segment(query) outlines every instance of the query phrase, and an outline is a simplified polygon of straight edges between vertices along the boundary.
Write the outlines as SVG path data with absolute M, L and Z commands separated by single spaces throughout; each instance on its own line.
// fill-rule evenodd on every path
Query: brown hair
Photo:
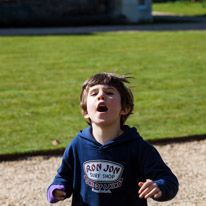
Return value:
M 83 115 L 86 111 L 87 113 L 87 97 L 89 89 L 90 88 L 98 84 L 101 84 L 115 87 L 118 91 L 120 93 L 121 99 L 121 104 L 122 110 L 129 108 L 129 112 L 125 115 L 122 115 L 121 118 L 121 123 L 120 121 L 121 127 L 126 121 L 130 114 L 131 115 L 134 108 L 133 97 L 133 95 L 130 89 L 123 84 L 126 83 L 131 83 L 127 80 L 130 78 L 133 78 L 126 75 L 122 76 L 118 76 L 112 73 L 99 73 L 91 77 L 83 83 L 80 98 L 80 105 Z M 90 123 L 91 122 L 87 123 L 90 124 Z

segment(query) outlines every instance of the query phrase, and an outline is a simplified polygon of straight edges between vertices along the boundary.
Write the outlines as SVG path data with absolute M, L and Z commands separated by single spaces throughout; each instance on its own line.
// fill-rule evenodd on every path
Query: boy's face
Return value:
M 91 124 L 104 125 L 120 124 L 120 119 L 121 115 L 124 115 L 125 113 L 121 108 L 121 98 L 120 94 L 116 88 L 111 86 L 105 85 L 103 85 L 99 84 L 101 85 L 96 85 L 92 87 L 90 87 L 88 92 L 87 99 L 87 112 L 85 112 L 84 117 L 89 119 L 91 120 Z

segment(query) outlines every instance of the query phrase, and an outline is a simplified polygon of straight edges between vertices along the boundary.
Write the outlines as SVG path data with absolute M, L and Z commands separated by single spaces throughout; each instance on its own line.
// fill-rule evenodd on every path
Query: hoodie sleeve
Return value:
M 50 189 L 56 185 L 62 186 L 62 187 L 66 193 L 66 198 L 69 198 L 71 195 L 73 191 L 73 169 L 74 161 L 73 154 L 71 146 L 68 146 L 64 153 L 61 165 L 59 169 L 57 170 L 57 174 L 54 179 L 52 183 L 48 188 L 47 193 L 47 197 L 48 195 L 48 193 L 52 190 Z
M 60 190 L 64 191 L 64 186 L 60 185 L 52 185 L 48 188 L 47 195 L 47 199 L 49 202 L 50 203 L 54 203 L 58 202 L 58 199 L 57 201 L 53 195 L 53 191 L 57 189 Z
M 169 167 L 165 164 L 157 150 L 151 145 L 147 144 L 144 148 L 144 156 L 142 160 L 142 164 L 144 165 L 143 173 L 145 173 L 143 175 L 145 179 L 150 179 L 157 183 L 158 186 L 162 193 L 162 197 L 153 200 L 160 201 L 165 201 L 170 200 L 175 197 L 178 191 L 178 181 L 176 177 L 172 172 Z

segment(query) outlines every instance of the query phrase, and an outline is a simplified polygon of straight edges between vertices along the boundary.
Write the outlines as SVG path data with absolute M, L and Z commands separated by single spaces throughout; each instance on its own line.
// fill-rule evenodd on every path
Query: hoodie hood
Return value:
M 86 144 L 88 144 L 88 146 L 98 149 L 105 149 L 114 145 L 118 144 L 122 144 L 122 143 L 134 141 L 141 140 L 142 138 L 137 131 L 135 127 L 131 128 L 129 126 L 125 125 L 124 125 L 122 129 L 123 130 L 123 134 L 110 141 L 103 145 L 96 141 L 92 135 L 92 127 L 89 127 L 83 130 L 79 131 L 77 136 Z

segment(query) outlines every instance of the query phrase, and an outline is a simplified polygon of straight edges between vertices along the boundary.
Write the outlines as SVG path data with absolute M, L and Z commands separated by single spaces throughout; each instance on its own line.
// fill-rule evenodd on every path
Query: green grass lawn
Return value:
M 137 128 L 145 139 L 153 139 L 206 133 L 206 71 L 205 67 L 206 63 L 205 53 L 206 49 L 206 32 L 134 32 L 100 33 L 88 35 L 48 36 L 0 37 L 0 146 L 0 154 L 18 153 L 59 148 L 64 148 L 76 135 L 79 130 L 87 126 L 80 113 L 79 104 L 79 95 L 83 81 L 97 72 L 115 72 L 122 74 L 130 72 L 136 79 L 131 82 L 132 89 L 135 97 L 135 111 L 127 123 Z M 51 144 L 53 139 L 58 139 L 61 143 L 58 147 Z
M 172 13 L 180 15 L 188 15 L 192 16 L 199 15 L 206 15 L 206 1 L 204 0 L 202 2 L 198 2 L 184 1 L 168 2 L 164 3 L 152 3 L 153 11 L 165 12 Z

